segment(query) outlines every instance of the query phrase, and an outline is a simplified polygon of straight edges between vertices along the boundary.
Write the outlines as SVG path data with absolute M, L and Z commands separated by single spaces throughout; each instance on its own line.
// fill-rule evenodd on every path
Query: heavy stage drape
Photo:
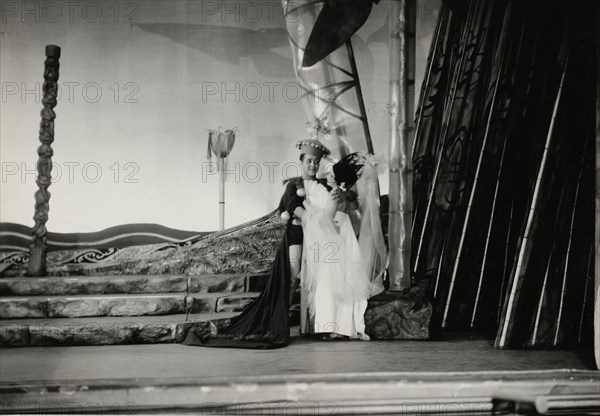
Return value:
M 496 330 L 496 348 L 570 345 L 591 342 L 593 335 L 594 271 L 594 206 L 596 65 L 594 3 L 579 1 L 547 1 L 474 0 L 443 3 L 431 50 L 417 115 L 413 157 L 414 169 L 413 266 L 415 279 L 427 279 L 434 295 L 437 317 L 442 328 Z

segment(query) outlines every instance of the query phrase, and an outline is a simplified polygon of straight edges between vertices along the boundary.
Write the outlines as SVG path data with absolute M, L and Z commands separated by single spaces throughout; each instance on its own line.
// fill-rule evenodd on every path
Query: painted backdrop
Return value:
M 2 1 L 0 21 L 0 74 L 2 89 L 0 116 L 0 153 L 2 176 L 0 221 L 33 226 L 33 194 L 35 190 L 35 167 L 45 44 L 56 44 L 62 48 L 54 153 L 54 167 L 48 228 L 52 232 L 90 232 L 126 223 L 155 223 L 182 230 L 211 231 L 218 227 L 218 176 L 206 159 L 207 129 L 236 127 L 240 130 L 228 164 L 225 227 L 255 219 L 276 207 L 282 190 L 282 178 L 299 174 L 294 146 L 295 140 L 306 137 L 306 121 L 293 71 L 292 56 L 279 1 L 101 1 L 72 2 Z M 387 107 L 388 89 L 387 2 L 379 2 L 365 26 L 352 38 L 375 151 L 387 153 L 388 139 Z M 423 72 L 440 1 L 426 1 L 418 3 L 418 74 Z M 386 193 L 387 183 L 382 177 L 382 190 Z

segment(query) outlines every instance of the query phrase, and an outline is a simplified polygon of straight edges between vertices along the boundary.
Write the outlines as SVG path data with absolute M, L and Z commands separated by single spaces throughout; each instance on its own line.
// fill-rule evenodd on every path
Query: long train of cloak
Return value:
M 217 334 L 199 334 L 191 329 L 182 343 L 186 345 L 212 347 L 263 349 L 279 348 L 288 345 L 290 335 L 288 318 L 290 281 L 290 264 L 287 240 L 286 234 L 284 232 L 274 260 L 266 286 L 259 296 L 251 303 L 244 308 L 241 314 L 233 318 L 228 326 Z

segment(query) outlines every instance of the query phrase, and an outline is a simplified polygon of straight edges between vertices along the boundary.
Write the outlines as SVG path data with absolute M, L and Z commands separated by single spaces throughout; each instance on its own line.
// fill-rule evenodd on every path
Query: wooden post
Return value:
M 40 145 L 37 150 L 38 156 L 37 168 L 38 174 L 36 181 L 38 188 L 35 194 L 35 212 L 34 216 L 35 224 L 32 230 L 32 242 L 30 246 L 28 276 L 44 276 L 46 271 L 47 234 L 46 223 L 48 219 L 50 192 L 47 190 L 51 183 L 51 175 L 53 150 L 50 146 L 54 140 L 54 121 L 56 115 L 53 109 L 57 103 L 57 92 L 58 88 L 60 48 L 54 45 L 47 45 L 45 51 L 46 56 L 45 65 L 43 91 L 44 95 L 42 102 L 44 107 L 41 112 L 41 119 L 39 135 Z
M 404 290 L 411 287 L 411 264 L 412 186 L 413 173 L 412 156 L 414 104 L 415 48 L 415 35 L 416 17 L 415 0 L 393 0 L 391 4 L 390 21 L 390 108 L 389 215 L 388 239 L 389 243 L 389 266 L 390 290 Z

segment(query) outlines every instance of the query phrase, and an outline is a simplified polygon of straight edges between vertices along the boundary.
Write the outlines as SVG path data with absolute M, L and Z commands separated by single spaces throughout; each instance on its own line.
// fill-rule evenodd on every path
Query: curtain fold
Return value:
M 427 74 L 417 116 L 413 160 L 414 166 L 413 265 L 416 279 L 426 279 L 434 297 L 437 323 L 444 328 L 497 331 L 495 346 L 501 348 L 568 345 L 589 342 L 593 333 L 592 315 L 593 295 L 589 278 L 595 262 L 591 254 L 594 242 L 595 108 L 596 77 L 594 20 L 595 3 L 588 1 L 559 1 L 469 0 L 459 9 L 442 6 L 428 62 Z

